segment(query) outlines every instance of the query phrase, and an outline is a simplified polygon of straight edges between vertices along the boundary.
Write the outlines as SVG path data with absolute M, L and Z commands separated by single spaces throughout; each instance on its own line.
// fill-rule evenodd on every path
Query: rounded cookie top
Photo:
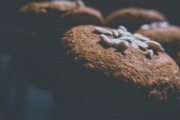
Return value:
M 112 13 L 108 16 L 107 16 L 105 20 L 106 26 L 111 27 L 115 27 L 119 25 L 123 25 L 130 29 L 135 29 L 139 26 L 143 24 L 150 23 L 156 21 L 164 21 L 166 19 L 162 14 L 155 10 L 139 8 L 123 8 L 125 9 L 121 9 L 116 11 Z
M 94 9 L 84 5 L 82 1 L 55 1 L 51 2 L 33 2 L 26 4 L 20 8 L 20 11 L 23 23 L 27 23 L 24 25 L 29 25 L 39 29 L 44 30 L 44 28 L 48 28 L 47 29 L 51 28 L 60 29 L 67 28 L 78 25 L 88 24 L 101 25 L 102 23 L 102 16 L 100 12 Z
M 162 44 L 167 51 L 168 52 L 171 54 L 175 54 L 173 53 L 176 52 L 180 50 L 179 46 L 180 44 L 180 28 L 176 26 L 172 25 L 171 25 L 167 22 L 152 22 L 154 23 L 142 25 L 139 30 L 136 31 L 136 33 L 138 33 L 148 37 Z
M 73 28 L 66 33 L 62 39 L 61 43 L 65 49 L 66 55 L 69 56 L 74 57 L 76 61 L 82 64 L 85 69 L 90 71 L 97 72 L 102 75 L 108 78 L 113 78 L 117 79 L 121 82 L 124 83 L 132 84 L 138 88 L 143 88 L 148 89 L 148 96 L 155 97 L 161 99 L 167 99 L 167 95 L 172 92 L 176 92 L 179 91 L 179 84 L 180 84 L 179 80 L 171 79 L 177 74 L 179 69 L 175 62 L 164 52 L 164 50 L 160 44 L 145 37 L 139 34 L 132 34 L 127 31 L 125 27 L 121 26 L 117 29 L 111 29 L 102 27 L 92 26 L 79 26 Z

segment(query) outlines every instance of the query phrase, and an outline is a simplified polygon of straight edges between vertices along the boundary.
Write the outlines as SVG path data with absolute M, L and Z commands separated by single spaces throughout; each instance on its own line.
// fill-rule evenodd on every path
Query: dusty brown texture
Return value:
M 136 88 L 143 89 L 147 90 L 147 96 L 164 100 L 168 99 L 169 94 L 179 92 L 180 88 L 180 82 L 178 78 L 178 80 L 172 79 L 177 74 L 179 69 L 175 62 L 165 53 L 161 52 L 157 55 L 153 56 L 152 60 L 145 57 L 145 53 L 139 50 L 132 47 L 126 50 L 124 55 L 117 51 L 113 48 L 105 49 L 100 43 L 99 45 L 100 39 L 100 35 L 94 33 L 94 26 L 80 26 L 71 29 L 66 33 L 61 42 L 65 50 L 67 56 L 71 56 L 77 62 L 75 68 L 72 64 L 72 71 L 70 70 L 68 74 L 74 74 L 78 73 L 77 65 L 81 66 L 83 70 L 87 70 L 93 73 L 99 73 L 95 78 L 92 74 L 90 77 L 92 80 L 99 81 L 98 78 L 97 76 L 104 76 L 109 81 L 116 79 L 121 82 L 118 84 L 120 85 L 124 83 L 130 86 L 132 85 Z M 80 74 L 80 78 L 79 76 L 78 79 L 74 79 L 74 82 L 79 79 L 84 78 L 83 81 L 89 80 L 88 76 L 84 76 L 84 74 Z M 100 89 L 103 88 L 103 81 L 101 86 L 100 84 Z M 121 87 L 120 87 L 116 89 L 121 89 Z M 118 85 L 113 84 L 117 87 Z M 114 81 L 111 82 L 114 83 Z
M 143 24 L 150 23 L 156 21 L 164 21 L 166 19 L 162 14 L 155 10 L 139 8 L 123 8 L 125 9 L 121 9 L 114 12 L 110 14 L 110 15 L 106 17 L 105 22 L 106 26 L 111 27 L 116 27 L 120 25 L 124 25 L 125 26 L 129 29 L 135 29 L 139 26 Z
M 21 18 L 21 19 L 26 25 L 30 25 L 32 28 L 32 26 L 41 30 L 48 29 L 53 29 L 51 28 L 58 29 L 67 29 L 70 27 L 83 24 L 88 24 L 101 25 L 103 20 L 102 21 L 102 16 L 100 12 L 92 8 L 85 6 L 79 6 L 75 4 L 71 3 L 57 2 L 33 2 L 25 5 L 20 8 Z
M 180 42 L 180 28 L 176 26 L 170 25 L 172 26 L 170 26 L 166 28 L 153 28 L 146 30 L 142 30 L 142 29 L 135 31 L 138 33 L 148 37 L 162 44 L 166 51 L 174 58 L 177 52 L 180 51 L 180 46 L 179 48 Z

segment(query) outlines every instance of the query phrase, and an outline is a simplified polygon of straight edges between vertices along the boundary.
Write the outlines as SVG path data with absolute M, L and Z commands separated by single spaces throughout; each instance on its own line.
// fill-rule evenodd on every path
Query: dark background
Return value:
M 179 9 L 180 11 L 179 4 L 180 2 L 177 0 L 84 0 L 86 4 L 100 10 L 103 14 L 104 15 L 106 15 L 113 11 L 118 9 L 121 8 L 131 6 L 135 6 L 147 8 L 151 8 L 159 10 L 167 16 L 172 23 L 180 24 L 179 19 L 180 21 L 180 18 L 178 14 Z M 5 10 L 6 11 L 4 14 L 8 14 L 7 12 L 9 11 L 13 11 L 14 13 L 17 9 L 18 11 L 18 7 L 25 3 L 32 1 L 45 1 L 43 0 L 1 0 L 0 3 L 0 8 Z M 49 1 L 53 1 L 51 0 L 46 0 Z
M 0 48 L 0 120 L 59 120 L 63 119 L 63 115 L 61 115 L 59 111 L 62 111 L 57 106 L 51 96 L 51 91 L 37 88 L 36 86 L 29 84 L 25 82 L 24 78 L 18 77 L 15 75 L 21 74 L 22 70 L 20 64 L 24 60 L 16 59 L 12 58 L 17 55 L 12 55 Z M 105 16 L 114 11 L 118 9 L 130 6 L 131 7 L 141 7 L 145 8 L 156 9 L 162 12 L 168 19 L 172 24 L 180 25 L 180 14 L 179 16 L 180 7 L 179 0 L 84 0 L 86 4 L 100 10 L 103 14 Z M 38 0 L 0 0 L 0 39 L 13 38 L 21 32 L 18 23 L 17 18 L 17 14 L 18 8 L 22 5 L 27 2 L 34 1 L 38 1 Z M 39 0 L 40 1 L 44 0 Z

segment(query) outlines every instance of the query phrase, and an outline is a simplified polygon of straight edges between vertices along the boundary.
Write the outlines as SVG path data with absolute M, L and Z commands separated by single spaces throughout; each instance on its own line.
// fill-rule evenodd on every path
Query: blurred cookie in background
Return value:
M 134 1 L 128 0 L 113 0 L 109 1 L 99 0 L 84 0 L 86 4 L 94 7 L 101 11 L 103 14 L 104 15 L 106 16 L 112 12 L 118 9 L 120 9 L 128 7 L 133 7 L 131 6 L 137 7 L 141 7 L 148 8 L 149 4 L 150 6 L 149 2 L 149 0 L 132 0 Z M 151 2 L 153 2 L 153 0 L 150 1 Z
M 15 54 L 13 53 L 19 54 L 23 53 L 28 54 L 34 54 L 40 52 L 38 51 L 39 49 L 41 53 L 44 49 L 45 52 L 50 46 L 52 49 L 52 45 L 49 45 L 53 42 L 56 44 L 56 41 L 53 41 L 55 39 L 50 39 L 58 36 L 55 35 L 62 33 L 61 34 L 71 27 L 81 24 L 90 24 L 101 25 L 103 21 L 103 19 L 100 12 L 92 8 L 85 6 L 82 1 L 77 2 L 65 1 L 54 1 L 52 2 L 38 2 L 28 3 L 24 5 L 20 8 L 19 15 L 20 16 L 17 15 L 13 22 L 13 24 L 6 24 L 9 26 L 4 26 L 3 30 L 4 30 L 5 33 L 0 41 L 2 47 L 6 49 L 9 52 Z
M 29 3 L 21 7 L 20 12 L 21 16 L 22 24 L 26 25 L 29 27 L 30 27 L 36 31 L 39 30 L 42 32 L 43 31 L 60 30 L 64 31 L 73 26 L 87 24 L 101 25 L 103 21 L 103 19 L 101 14 L 99 11 L 84 5 L 85 4 L 81 1 L 80 0 L 76 1 L 62 1 L 40 2 L 35 2 Z
M 178 51 L 180 51 L 180 47 L 179 49 L 180 43 L 180 28 L 178 26 L 172 25 L 169 23 L 165 21 L 163 22 L 154 22 L 149 24 L 145 24 L 141 26 L 139 30 L 136 31 L 136 33 L 138 33 L 148 37 L 162 44 L 165 49 L 169 55 L 170 54 L 173 58 L 175 58 Z
M 105 22 L 106 26 L 111 27 L 115 27 L 119 25 L 123 25 L 125 26 L 130 30 L 134 30 L 138 28 L 140 26 L 144 24 L 145 24 L 158 21 L 164 21 L 167 19 L 162 14 L 155 10 L 150 9 L 136 8 L 123 8 L 125 9 L 121 9 L 116 11 L 112 13 L 106 17 Z
M 179 11 L 180 10 L 179 5 L 179 0 L 168 1 L 160 0 L 113 0 L 109 1 L 101 0 L 84 0 L 87 4 L 96 8 L 99 10 L 106 16 L 112 12 L 118 9 L 120 9 L 128 7 L 137 7 L 149 9 L 155 9 L 161 12 L 166 15 L 169 20 L 171 23 L 180 25 L 180 19 L 179 15 L 177 11 Z

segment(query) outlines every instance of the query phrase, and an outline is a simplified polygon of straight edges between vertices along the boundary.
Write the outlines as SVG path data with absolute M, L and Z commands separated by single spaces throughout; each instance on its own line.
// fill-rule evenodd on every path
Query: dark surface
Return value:
M 10 57 L 6 54 L 4 52 L 0 51 L 0 107 L 1 105 L 0 110 L 0 119 L 7 118 L 7 110 L 8 112 L 7 103 L 7 98 L 6 100 L 7 96 L 7 89 L 8 85 L 7 76 L 7 70 L 8 64 L 10 61 Z

